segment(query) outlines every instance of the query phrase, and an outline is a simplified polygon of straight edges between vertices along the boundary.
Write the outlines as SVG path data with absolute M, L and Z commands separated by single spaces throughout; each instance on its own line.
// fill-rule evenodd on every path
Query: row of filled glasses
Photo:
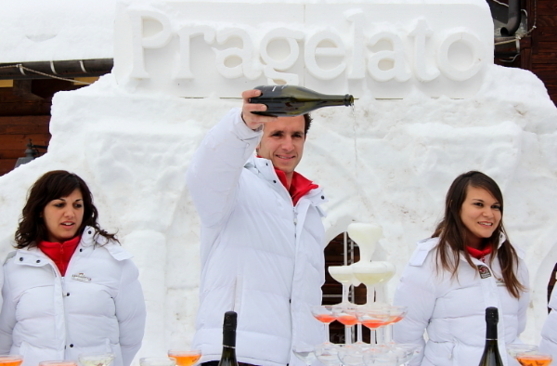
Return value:
M 360 366 L 364 365 L 369 366 L 397 366 L 404 365 L 411 361 L 418 353 L 419 349 L 417 345 L 407 344 L 399 344 L 393 343 L 380 345 L 360 344 L 342 344 L 324 343 L 317 346 L 299 345 L 295 346 L 293 350 L 294 354 L 308 366 L 312 365 L 316 359 L 327 366 Z M 523 366 L 549 366 L 552 361 L 551 355 L 538 352 L 537 346 L 528 344 L 511 344 L 506 347 L 509 355 L 514 358 Z
M 83 354 L 78 356 L 79 364 L 82 366 L 109 366 L 114 359 L 114 354 L 110 353 L 98 353 L 96 354 Z M 20 366 L 23 362 L 24 358 L 20 355 L 0 355 L 0 366 Z M 40 362 L 38 366 L 79 366 L 78 361 L 64 360 L 46 360 Z
M 140 358 L 140 366 L 193 366 L 201 357 L 201 350 L 187 349 L 181 350 L 172 349 L 168 351 L 168 357 L 148 357 Z M 59 360 L 43 361 L 39 363 L 39 366 L 110 366 L 115 357 L 113 353 L 98 353 L 94 354 L 83 354 L 78 357 L 79 365 L 77 361 Z M 22 355 L 0 355 L 0 366 L 20 366 L 23 361 Z
M 323 364 L 327 366 L 360 366 L 364 365 L 369 366 L 399 366 L 407 363 L 416 355 L 417 349 L 416 345 L 398 344 L 393 344 L 373 345 L 365 344 L 361 345 L 355 344 L 337 344 L 329 343 L 327 344 L 322 344 L 312 348 L 294 347 L 293 351 L 295 355 L 309 366 L 317 359 Z
M 338 321 L 347 327 L 351 327 L 355 325 L 367 327 L 372 332 L 371 339 L 371 343 L 391 343 L 391 332 L 389 327 L 379 342 L 376 342 L 375 331 L 379 328 L 389 326 L 403 319 L 407 311 L 407 307 L 390 305 L 385 303 L 377 303 L 358 305 L 350 303 L 342 303 L 334 305 L 322 305 L 312 307 L 312 313 L 315 318 L 323 323 L 327 326 L 327 335 L 329 331 L 329 324 L 334 321 Z M 361 328 L 358 332 L 358 337 L 357 344 L 363 344 Z

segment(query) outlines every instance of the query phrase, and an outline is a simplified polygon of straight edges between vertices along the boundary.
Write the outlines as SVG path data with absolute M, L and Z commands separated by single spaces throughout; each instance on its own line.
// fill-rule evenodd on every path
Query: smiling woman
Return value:
M 84 181 L 78 175 L 65 171 L 51 171 L 39 178 L 30 190 L 15 237 L 17 251 L 11 253 L 3 267 L 5 281 L 2 290 L 3 303 L 0 313 L 0 354 L 21 354 L 24 358 L 23 366 L 36 365 L 43 360 L 78 360 L 78 354 L 111 353 L 115 355 L 114 366 L 128 366 L 141 346 L 144 331 L 146 315 L 142 289 L 138 280 L 138 270 L 132 262 L 131 257 L 120 245 L 114 234 L 107 233 L 97 224 L 98 215 L 91 192 Z
M 459 175 L 451 185 L 445 198 L 445 214 L 431 238 L 420 241 L 402 276 L 394 298 L 394 305 L 408 306 L 407 316 L 394 326 L 394 339 L 399 343 L 410 343 L 420 347 L 419 357 L 415 357 L 408 365 L 440 366 L 474 364 L 479 364 L 484 348 L 485 323 L 484 316 L 486 307 L 498 307 L 500 316 L 499 339 L 503 349 L 500 355 L 506 355 L 504 344 L 520 343 L 519 336 L 525 327 L 527 306 L 529 302 L 528 273 L 525 263 L 507 237 L 502 223 L 503 207 L 503 196 L 496 182 L 482 172 L 473 171 Z M 426 330 L 429 338 L 428 342 L 423 338 Z

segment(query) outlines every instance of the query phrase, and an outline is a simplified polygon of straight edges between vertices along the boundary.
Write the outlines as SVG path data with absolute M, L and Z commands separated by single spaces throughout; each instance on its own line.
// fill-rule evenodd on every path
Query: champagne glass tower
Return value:
M 347 229 L 348 234 L 353 241 L 357 244 L 360 249 L 360 260 L 350 266 L 353 274 L 355 278 L 365 285 L 366 289 L 366 305 L 370 306 L 379 302 L 384 302 L 386 298 L 384 291 L 384 284 L 394 276 L 396 268 L 392 263 L 385 261 L 370 261 L 373 255 L 378 241 L 382 235 L 382 230 L 381 226 L 375 224 L 357 223 L 351 223 Z M 381 307 L 369 310 L 376 314 L 379 309 L 384 309 L 385 315 L 388 318 L 388 307 Z M 381 332 L 376 335 L 384 342 L 384 334 Z M 372 337 L 375 338 L 375 331 L 372 331 Z
M 358 246 L 360 250 L 360 260 L 350 266 L 354 277 L 366 286 L 366 303 L 369 304 L 375 302 L 375 290 L 374 285 L 385 283 L 395 275 L 395 267 L 392 263 L 384 261 L 370 261 L 374 252 L 378 241 L 382 235 L 382 229 L 379 225 L 362 223 L 351 223 L 348 227 L 347 232 L 350 237 Z

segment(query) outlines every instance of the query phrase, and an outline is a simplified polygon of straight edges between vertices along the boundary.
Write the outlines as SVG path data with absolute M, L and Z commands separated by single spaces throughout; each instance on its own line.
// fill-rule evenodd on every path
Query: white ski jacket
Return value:
M 541 340 L 539 348 L 541 352 L 552 354 L 553 360 L 557 360 L 557 289 L 554 288 L 551 294 L 551 297 L 548 306 L 552 309 L 548 316 L 545 322 L 541 332 L 542 340 Z
M 461 254 L 458 275 L 458 279 L 452 278 L 449 272 L 436 273 L 436 247 L 439 238 L 433 238 L 420 241 L 403 273 L 394 297 L 394 304 L 408 306 L 408 312 L 405 318 L 394 326 L 394 338 L 396 342 L 418 344 L 422 352 L 410 362 L 409 366 L 462 366 L 479 364 L 485 344 L 486 327 L 485 318 L 485 309 L 490 306 L 499 308 L 498 339 L 499 350 L 504 365 L 519 365 L 506 352 L 506 344 L 521 343 L 518 337 L 525 327 L 526 321 L 526 312 L 529 301 L 529 292 L 523 292 L 518 300 L 511 296 L 501 281 L 499 261 L 495 260 L 491 269 L 488 265 L 489 258 L 484 262 L 473 258 L 474 264 L 483 268 L 481 276 L 478 269 L 472 268 Z M 519 259 L 517 277 L 524 286 L 529 287 L 528 271 L 519 251 Z M 427 332 L 428 340 L 424 340 L 424 332 Z
M 77 360 L 79 353 L 112 352 L 117 356 L 112 366 L 129 366 L 140 347 L 144 332 L 146 314 L 143 294 L 138 278 L 138 270 L 130 259 L 131 255 L 115 242 L 108 242 L 101 236 L 95 239 L 95 230 L 87 226 L 68 266 L 65 277 L 61 277 L 60 272 L 52 260 L 36 247 L 20 249 L 10 254 L 3 267 L 5 277 L 2 292 L 4 301 L 0 314 L 0 354 L 21 354 L 24 358 L 23 366 L 36 366 L 42 360 Z
M 319 187 L 300 199 L 295 207 L 289 194 L 276 175 L 271 161 L 252 156 L 263 132 L 250 130 L 242 121 L 239 109 L 234 109 L 209 132 L 198 149 L 187 172 L 187 184 L 201 220 L 201 265 L 200 302 L 193 345 L 202 349 L 203 361 L 219 360 L 222 350 L 222 328 L 224 312 L 234 309 L 238 314 L 238 322 L 236 352 L 238 361 L 265 366 L 304 365 L 291 352 L 292 345 L 301 341 L 317 345 L 325 340 L 324 326 L 312 317 L 309 307 L 321 304 L 322 296 L 321 287 L 324 282 L 324 228 L 321 220 L 323 213 L 318 205 L 326 201 Z

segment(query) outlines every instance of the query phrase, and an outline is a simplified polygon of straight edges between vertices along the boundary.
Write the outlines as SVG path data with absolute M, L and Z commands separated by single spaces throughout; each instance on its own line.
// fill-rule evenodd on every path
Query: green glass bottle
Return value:
M 354 97 L 348 94 L 344 95 L 328 95 L 319 93 L 301 86 L 287 85 L 272 85 L 268 86 L 258 86 L 254 88 L 262 91 L 261 95 L 254 98 L 250 98 L 249 102 L 267 105 L 267 111 L 261 112 L 252 112 L 252 113 L 269 116 L 294 116 L 301 115 L 320 108 L 335 106 L 352 106 L 354 102 Z
M 235 350 L 236 340 L 237 313 L 233 311 L 229 311 L 224 314 L 223 335 L 223 349 L 221 358 L 219 362 L 218 366 L 238 366 Z
M 497 330 L 498 316 L 498 309 L 495 307 L 488 307 L 485 314 L 486 324 L 486 341 L 484 349 L 483 354 L 480 361 L 479 366 L 503 366 L 503 362 L 502 362 L 498 347 L 498 334 Z

